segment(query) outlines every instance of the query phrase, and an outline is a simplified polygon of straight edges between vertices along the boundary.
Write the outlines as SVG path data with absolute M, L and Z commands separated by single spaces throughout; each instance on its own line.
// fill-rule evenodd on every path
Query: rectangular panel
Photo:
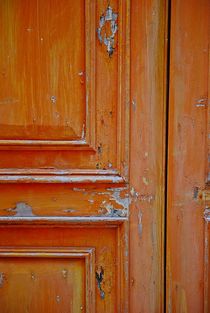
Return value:
M 9 0 L 0 6 L 2 21 L 1 34 L 3 38 L 1 53 L 4 70 L 1 79 L 5 87 L 1 89 L 2 96 L 2 104 L 0 100 L 0 153 L 1 182 L 71 183 L 86 182 L 94 183 L 102 182 L 121 183 L 128 179 L 129 169 L 129 133 L 130 91 L 129 71 L 130 67 L 129 52 L 130 5 L 129 0 L 125 1 L 113 0 L 109 7 L 116 21 L 116 33 L 114 37 L 114 51 L 112 55 L 107 54 L 107 47 L 99 41 L 97 33 L 101 18 L 108 12 L 108 5 L 101 2 L 86 0 L 76 2 L 72 0 L 54 1 L 49 0 L 44 3 L 40 1 L 20 2 L 13 0 Z M 105 36 L 105 30 L 110 31 L 112 21 L 108 18 L 101 35 Z M 14 103 L 10 100 L 17 97 L 11 96 L 12 92 L 21 93 L 20 102 Z M 11 53 L 13 62 L 9 61 L 4 64 L 9 48 Z M 61 117 L 55 116 L 53 112 L 58 112 Z M 9 99 L 8 103 L 4 104 L 4 99 Z M 51 80 L 54 87 L 51 93 Z M 31 121 L 35 115 L 35 122 Z M 51 54 L 54 61 L 51 63 Z M 7 50 L 9 39 L 10 45 Z M 23 71 L 17 70 L 22 67 Z
M 28 185 L 19 184 L 14 185 L 8 184 L 1 184 L 0 193 L 0 217 L 6 217 L 14 219 L 18 217 L 21 218 L 28 217 L 32 218 L 49 217 L 103 217 L 101 218 L 115 217 L 128 218 L 129 214 L 129 205 L 133 199 L 127 186 L 115 188 L 109 186 L 105 187 L 95 186 L 93 185 L 91 189 L 89 185 L 76 186 L 65 184 L 46 184 L 26 184 Z M 11 195 L 11 189 L 12 191 L 12 198 Z
M 94 223 L 89 227 L 89 222 L 73 226 L 70 222 L 68 225 L 62 224 L 55 224 L 51 227 L 47 225 L 19 226 L 0 226 L 1 247 L 0 252 L 0 303 L 7 313 L 25 312 L 28 308 L 29 312 L 40 313 L 48 311 L 57 312 L 75 313 L 80 312 L 92 313 L 96 312 L 105 313 L 120 313 L 127 312 L 127 285 L 128 281 L 127 254 L 126 227 L 122 224 L 116 224 L 104 222 L 103 224 Z M 14 311 L 15 305 L 17 309 Z
M 0 67 L 1 71 L 0 80 L 0 139 L 10 141 L 0 141 L 3 144 L 37 144 L 44 140 L 62 141 L 66 140 L 84 144 L 85 137 L 90 128 L 90 103 L 93 99 L 91 95 L 94 90 L 94 53 L 95 47 L 94 43 L 95 31 L 94 23 L 95 1 L 81 0 L 75 2 L 67 0 L 57 1 L 23 1 L 10 0 L 1 2 L 0 9 L 0 18 L 1 22 L 0 33 L 1 40 L 0 53 Z
M 74 139 L 81 137 L 83 124 L 85 116 L 85 82 L 83 77 L 85 69 L 85 34 L 84 1 L 71 2 L 67 1 L 20 1 L 9 0 L 1 2 L 1 39 L 1 67 L 3 71 L 1 76 L 0 135 L 0 139 L 49 139 L 70 138 Z
M 37 249 L 10 249 L 0 249 L 0 276 L 1 280 L 0 291 L 0 303 L 1 309 L 5 312 L 35 312 L 70 312 L 74 313 L 83 311 L 89 313 L 94 312 L 93 301 L 94 292 L 93 285 L 93 277 L 89 274 L 93 271 L 94 253 L 94 249 L 78 249 L 74 248 L 62 249 L 57 248 L 51 249 L 47 248 Z
M 0 292 L 0 304 L 2 312 L 12 313 L 13 312 L 20 313 L 24 312 L 37 313 L 42 313 L 46 312 L 57 313 L 61 313 L 61 307 L 64 312 L 81 313 L 83 307 L 85 309 L 84 286 L 84 270 L 83 261 L 79 260 L 75 261 L 63 260 L 64 261 L 56 260 L 22 259 L 11 258 L 11 259 L 0 260 L 1 279 L 2 281 Z

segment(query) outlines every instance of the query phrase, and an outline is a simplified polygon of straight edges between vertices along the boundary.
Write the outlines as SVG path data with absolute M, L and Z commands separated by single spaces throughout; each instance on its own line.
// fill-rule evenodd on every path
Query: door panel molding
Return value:
M 46 140 L 29 138 L 25 139 L 20 138 L 0 139 L 0 143 L 2 168 L 8 169 L 9 174 L 1 170 L 0 181 L 14 183 L 103 183 L 121 183 L 128 181 L 129 173 L 130 104 L 130 11 L 129 7 L 130 1 L 117 0 L 113 7 L 118 16 L 117 21 L 118 26 L 116 48 L 112 57 L 107 56 L 103 46 L 96 40 L 97 36 L 96 31 L 98 22 L 101 12 L 99 8 L 105 8 L 103 2 L 96 5 L 96 1 L 84 0 L 85 10 L 85 23 L 85 47 L 84 51 L 85 65 L 85 82 L 82 77 L 78 76 L 86 90 L 85 101 L 85 120 L 80 138 L 66 140 L 55 138 L 48 140 L 46 131 Z M 72 38 L 66 39 L 66 49 L 70 47 Z M 11 110 L 3 112 L 9 119 Z M 20 22 L 17 18 L 14 23 L 17 29 Z M 36 82 L 37 78 L 35 74 L 31 79 Z M 75 175 L 68 175 L 72 170 Z M 25 45 L 19 41 L 20 47 Z M 29 158 L 23 156 L 30 153 Z M 67 80 L 64 74 L 62 80 Z M 40 160 L 44 161 L 40 167 Z M 81 114 L 75 109 L 76 114 Z M 59 152 L 60 158 L 56 158 Z M 52 23 L 53 28 L 57 26 Z M 46 169 L 45 173 L 41 168 Z M 53 64 L 49 64 L 50 69 Z M 112 134 L 108 134 L 112 129 Z
M 95 279 L 94 275 L 95 267 L 95 249 L 93 248 L 72 247 L 64 248 L 40 247 L 42 248 L 36 247 L 37 248 L 23 247 L 13 248 L 9 247 L 0 248 L 0 264 L 3 257 L 4 258 L 17 258 L 21 259 L 30 258 L 41 258 L 47 259 L 51 258 L 62 259 L 85 259 L 85 309 L 87 313 L 95 313 Z M 4 273 L 4 279 L 7 279 L 6 275 Z M 18 266 L 16 263 L 16 267 Z M 65 271 L 63 274 L 65 275 Z M 8 274 L 11 275 L 11 273 Z

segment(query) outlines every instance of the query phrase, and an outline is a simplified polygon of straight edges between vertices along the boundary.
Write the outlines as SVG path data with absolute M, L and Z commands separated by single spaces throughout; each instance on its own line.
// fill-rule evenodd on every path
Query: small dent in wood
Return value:
M 32 272 L 31 275 L 31 279 L 34 280 L 36 279 L 35 273 Z
M 59 303 L 61 302 L 61 298 L 58 294 L 56 297 L 56 302 Z
M 63 269 L 62 271 L 62 275 L 64 279 L 67 279 L 68 275 L 68 270 L 67 269 Z
M 51 96 L 51 102 L 54 104 L 56 104 L 57 99 L 56 96 Z

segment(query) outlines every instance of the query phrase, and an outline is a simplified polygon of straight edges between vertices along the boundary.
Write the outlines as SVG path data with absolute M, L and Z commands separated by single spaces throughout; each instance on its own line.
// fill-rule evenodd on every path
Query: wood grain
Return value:
M 167 246 L 167 312 L 204 312 L 204 221 L 203 216 L 205 207 L 203 202 L 199 200 L 199 190 L 204 190 L 207 173 L 206 163 L 207 159 L 207 110 L 206 105 L 200 106 L 208 96 L 208 35 L 209 1 L 172 1 L 171 15 L 170 80 L 169 126 L 168 169 L 168 179 Z

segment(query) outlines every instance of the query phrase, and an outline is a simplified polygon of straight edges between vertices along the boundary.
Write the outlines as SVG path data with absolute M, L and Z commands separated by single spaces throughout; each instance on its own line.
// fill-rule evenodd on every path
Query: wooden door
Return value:
M 164 249 L 163 245 L 165 149 L 165 125 L 167 4 L 164 0 L 141 1 L 137 0 L 77 0 L 1 0 L 0 5 L 0 208 L 0 312 L 5 313 L 41 313 L 45 312 L 80 313 L 162 312 L 163 306 L 163 271 Z
M 192 313 L 205 312 L 210 312 L 210 299 L 209 258 L 210 254 L 209 241 L 209 199 L 208 150 L 209 134 L 209 115 L 208 111 L 209 97 L 209 30 L 210 4 L 208 0 L 194 1 L 195 0 L 183 1 L 177 0 L 172 2 L 171 14 L 170 74 L 169 111 L 168 158 L 168 197 L 167 220 L 167 286 L 166 290 L 167 298 L 167 312 L 188 312 Z

